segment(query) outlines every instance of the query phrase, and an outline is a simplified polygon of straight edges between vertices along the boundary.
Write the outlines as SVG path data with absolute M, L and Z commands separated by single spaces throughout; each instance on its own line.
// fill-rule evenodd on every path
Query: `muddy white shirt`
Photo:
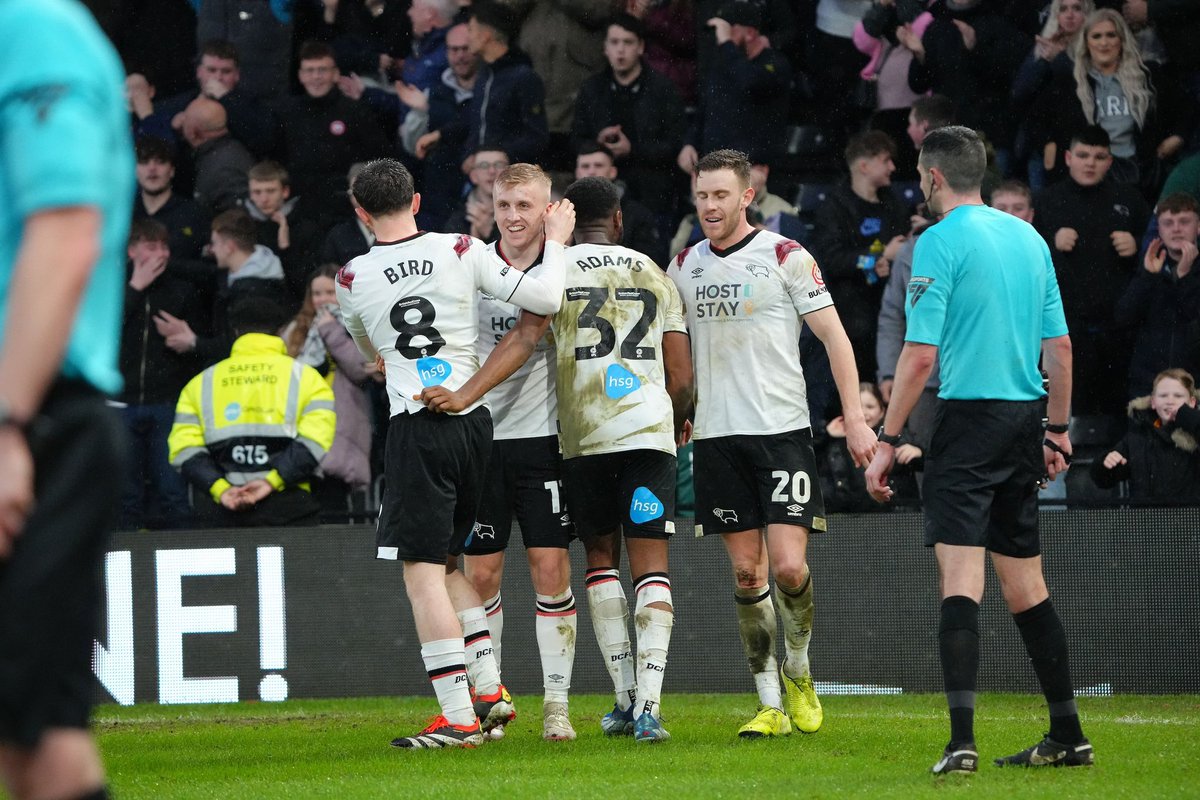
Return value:
M 503 440 L 550 436 L 557 435 L 557 404 L 555 387 L 556 355 L 553 334 L 549 331 L 538 343 L 529 359 L 507 379 L 487 393 L 486 399 L 493 416 L 494 439 Z M 479 330 L 476 346 L 479 363 L 483 363 L 506 333 L 514 326 L 521 309 L 517 306 L 497 299 L 489 294 L 482 294 L 479 303 Z M 541 269 L 542 259 L 540 255 L 538 260 L 525 270 L 526 274 L 535 274 Z M 494 243 L 488 245 L 489 250 L 505 261 L 502 249 Z
M 809 427 L 805 380 L 800 366 L 799 343 L 803 315 L 833 305 L 815 260 L 800 244 L 762 229 L 726 250 L 718 251 L 706 240 L 676 255 L 668 272 L 683 299 L 691 342 L 697 389 L 697 402 L 693 436 L 698 439 L 732 435 L 764 435 Z
M 648 256 L 618 245 L 582 244 L 567 248 L 564 303 L 552 322 L 558 353 L 558 407 L 564 457 L 651 448 L 675 455 L 673 407 L 667 391 L 661 340 L 666 332 L 686 332 L 679 295 L 674 285 Z
M 347 329 L 354 337 L 367 337 L 385 360 L 387 385 L 392 414 L 420 412 L 425 407 L 412 397 L 428 386 L 443 385 L 452 391 L 461 387 L 480 367 L 474 344 L 478 333 L 478 290 L 540 314 L 551 314 L 561 306 L 563 287 L 563 246 L 548 241 L 543 262 L 536 275 L 528 275 L 507 265 L 478 240 L 462 234 L 419 233 L 398 242 L 377 242 L 367 254 L 355 258 L 337 273 L 336 288 Z M 478 401 L 461 413 L 471 412 L 482 403 Z

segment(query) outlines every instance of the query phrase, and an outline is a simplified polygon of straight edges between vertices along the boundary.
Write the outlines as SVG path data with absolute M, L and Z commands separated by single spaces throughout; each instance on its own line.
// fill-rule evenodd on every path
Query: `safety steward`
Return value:
M 170 461 L 197 490 L 192 496 L 196 518 L 209 526 L 234 527 L 318 524 L 320 507 L 311 494 L 309 482 L 335 438 L 334 398 L 331 388 L 316 370 L 287 356 L 285 343 L 276 333 L 286 319 L 286 312 L 276 303 L 258 298 L 245 298 L 234 303 L 228 315 L 236 337 L 230 356 L 191 379 L 180 396 L 169 441 Z

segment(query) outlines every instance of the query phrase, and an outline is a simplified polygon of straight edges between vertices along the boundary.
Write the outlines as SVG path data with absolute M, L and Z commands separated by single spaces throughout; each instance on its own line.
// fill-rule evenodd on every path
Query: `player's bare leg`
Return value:
M 505 552 L 501 551 L 496 553 L 463 556 L 463 570 L 483 602 L 493 646 L 493 654 L 498 670 L 502 670 L 502 640 L 504 619 L 501 589 Z
M 663 741 L 670 737 L 661 723 L 661 692 L 674 617 L 668 567 L 668 545 L 665 539 L 627 537 L 626 542 L 636 595 L 634 620 L 637 637 L 637 703 L 634 732 L 635 740 L 647 742 Z
M 635 664 L 630 644 L 628 603 L 620 576 L 620 537 L 613 531 L 606 534 L 584 538 L 587 565 L 586 580 L 589 610 L 597 642 L 607 670 L 613 683 L 616 699 L 614 707 L 600 722 L 605 735 L 632 735 L 634 726 L 633 705 L 636 697 Z
M 97 748 L 89 732 L 82 729 L 52 728 L 46 730 L 36 748 L 24 749 L 9 745 L 0 745 L 0 771 L 3 775 L 5 788 L 15 800 L 55 797 L 87 797 L 101 790 L 105 780 L 103 768 Z
M 823 724 L 823 710 L 816 694 L 810 668 L 808 652 L 812 634 L 814 611 L 812 578 L 806 560 L 809 530 L 803 526 L 771 523 L 767 528 L 767 547 L 776 590 L 775 594 L 784 631 L 785 659 L 782 671 L 782 680 L 786 694 L 787 711 L 793 725 L 804 733 L 815 733 Z
M 769 566 L 767 547 L 760 529 L 722 534 L 722 539 L 730 559 L 735 581 L 735 605 L 739 626 L 739 633 L 759 698 L 759 706 L 755 716 L 737 732 L 743 739 L 787 735 L 791 730 L 791 721 L 784 710 L 780 680 L 775 653 L 776 613 L 768 584 Z
M 1049 765 L 1090 766 L 1095 762 L 1092 746 L 1084 736 L 1078 714 L 1069 668 L 1068 648 L 1064 629 L 1050 599 L 1043 575 L 1041 557 L 1017 558 L 991 553 L 992 561 L 1000 581 L 1005 600 L 1017 625 L 1047 702 L 1051 728 L 1043 740 L 1017 754 L 996 760 L 997 765 L 1044 766 Z
M 577 615 L 575 599 L 570 587 L 570 567 L 567 549 L 552 547 L 530 547 L 527 551 L 531 577 L 536 595 L 537 613 L 535 627 L 543 673 L 544 696 L 543 713 L 543 738 L 553 741 L 573 740 L 576 736 L 568 714 L 569 691 L 574 660 L 577 629 Z
M 462 572 L 456 568 L 456 560 L 452 557 L 448 560 L 445 576 L 446 588 L 463 630 L 466 668 L 473 690 L 473 707 L 485 734 L 512 721 L 517 716 L 511 697 L 501 682 L 498 668 L 494 659 L 492 642 L 483 605 L 474 587 Z
M 443 713 L 424 730 L 415 736 L 397 738 L 392 741 L 393 746 L 411 749 L 456 746 L 476 747 L 483 739 L 468 686 L 463 630 L 453 604 L 444 564 L 406 561 L 403 568 L 406 594 L 412 607 L 423 660 Z

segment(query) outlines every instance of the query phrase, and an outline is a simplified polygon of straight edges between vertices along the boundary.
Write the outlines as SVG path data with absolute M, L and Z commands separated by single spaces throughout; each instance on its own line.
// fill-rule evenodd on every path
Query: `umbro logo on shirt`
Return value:
M 703 268 L 698 266 L 694 268 L 691 272 L 692 278 L 699 278 L 703 273 Z

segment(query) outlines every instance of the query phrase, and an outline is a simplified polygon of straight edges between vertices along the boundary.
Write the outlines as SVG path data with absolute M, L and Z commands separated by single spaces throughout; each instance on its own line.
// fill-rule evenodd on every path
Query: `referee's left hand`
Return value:
M 16 539 L 21 533 L 28 515 L 32 510 L 34 499 L 34 465 L 28 446 L 23 434 L 13 427 L 0 427 L 0 562 L 8 557 Z
M 1047 476 L 1052 480 L 1059 474 L 1066 472 L 1069 468 L 1069 464 L 1064 454 L 1055 451 L 1043 445 L 1043 455 Z M 1045 439 L 1053 442 L 1068 456 L 1072 454 L 1072 446 L 1067 433 L 1058 434 L 1047 431 L 1043 434 Z

